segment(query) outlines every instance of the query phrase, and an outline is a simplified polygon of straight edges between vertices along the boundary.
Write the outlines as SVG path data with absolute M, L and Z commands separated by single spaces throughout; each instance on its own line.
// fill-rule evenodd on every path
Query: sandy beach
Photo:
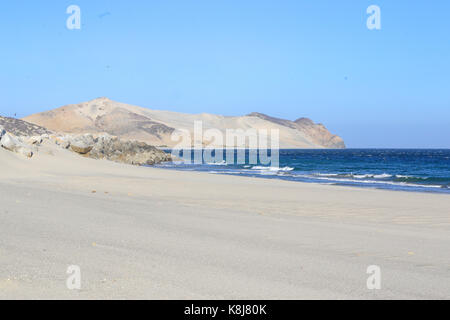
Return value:
M 47 144 L 30 160 L 0 148 L 0 299 L 310 299 L 450 299 L 450 199 L 449 195 L 377 190 L 179 171 L 134 166 L 85 158 Z M 370 264 L 381 267 L 382 285 L 381 290 L 368 290 L 366 269 Z M 81 267 L 81 290 L 70 290 L 66 287 L 67 269 L 71 264 Z

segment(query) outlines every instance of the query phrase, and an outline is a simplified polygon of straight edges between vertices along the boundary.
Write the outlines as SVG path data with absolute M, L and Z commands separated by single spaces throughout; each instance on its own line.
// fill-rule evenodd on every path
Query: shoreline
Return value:
M 178 171 L 134 166 L 83 157 L 47 144 L 30 160 L 0 148 L 0 200 L 2 207 L 0 229 L 1 239 L 0 299 L 271 299 L 450 299 L 450 284 L 446 281 L 450 275 L 450 198 L 441 194 L 401 192 L 282 181 Z M 380 265 L 383 275 L 382 290 L 368 290 L 366 268 L 371 265 Z M 71 265 L 80 265 L 82 277 L 82 290 L 73 291 L 66 289 L 67 269 Z
M 170 167 L 164 168 L 164 163 L 153 166 L 143 166 L 148 168 L 152 168 L 152 167 L 164 170 L 169 170 L 185 172 L 187 171 L 215 175 L 227 175 L 231 176 L 251 178 L 271 180 L 278 180 L 282 181 L 306 184 L 314 184 L 326 186 L 341 187 L 349 188 L 354 189 L 363 189 L 376 190 L 397 192 L 401 192 L 425 194 L 443 194 L 450 195 L 450 191 L 445 191 L 448 189 L 437 187 L 439 186 L 427 187 L 431 190 L 424 190 L 422 191 L 411 188 L 411 190 L 403 189 L 387 188 L 371 186 L 362 184 L 358 185 L 356 184 L 356 180 L 354 185 L 347 184 L 344 182 L 325 182 L 307 181 L 295 180 L 280 176 L 260 175 L 248 173 L 249 174 L 238 173 L 216 172 L 205 171 L 197 170 L 188 170 L 178 169 L 175 167 Z M 416 185 L 410 187 L 414 187 L 426 189 L 427 186 Z M 374 185 L 377 182 L 373 182 Z M 408 188 L 411 185 L 407 185 Z M 442 191 L 436 191 L 442 189 Z
M 299 182 L 352 186 L 360 188 L 371 188 L 385 190 L 432 193 L 450 194 L 450 177 L 449 164 L 450 150 L 414 149 L 406 151 L 402 149 L 348 149 L 344 150 L 330 149 L 319 150 L 315 149 L 280 149 L 272 160 L 271 155 L 261 164 L 254 159 L 260 154 L 251 154 L 252 150 L 244 149 L 236 149 L 230 155 L 226 149 L 219 150 L 220 153 L 212 153 L 207 149 L 189 149 L 187 155 L 184 149 L 184 155 L 175 150 L 174 159 L 178 157 L 180 161 L 167 162 L 157 165 L 157 167 L 182 171 L 194 171 L 262 178 L 289 180 Z M 193 153 L 205 151 L 203 155 Z M 170 153 L 170 148 L 165 150 Z M 226 151 L 226 160 L 224 156 Z

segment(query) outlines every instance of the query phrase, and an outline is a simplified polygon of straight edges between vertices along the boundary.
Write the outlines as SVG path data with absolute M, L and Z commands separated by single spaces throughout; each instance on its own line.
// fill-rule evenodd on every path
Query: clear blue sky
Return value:
M 2 46 L 0 52 L 0 114 L 10 116 L 17 112 L 17 117 L 103 96 L 119 101 L 151 108 L 193 113 L 208 112 L 229 115 L 241 115 L 256 111 L 283 118 L 294 119 L 304 116 L 323 123 L 332 131 L 342 136 L 350 147 L 450 147 L 450 1 L 374 0 L 328 0 L 256 0 L 137 0 L 121 1 L 117 0 L 27 1 L 2 1 L 0 8 L 0 34 Z M 366 26 L 366 9 L 371 3 L 381 7 L 382 30 L 369 31 Z M 74 3 L 81 8 L 81 30 L 68 30 L 66 8 Z

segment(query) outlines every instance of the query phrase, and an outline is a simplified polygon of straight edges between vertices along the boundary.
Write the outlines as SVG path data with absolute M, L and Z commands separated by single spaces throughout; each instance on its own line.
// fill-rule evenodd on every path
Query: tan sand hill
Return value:
M 311 120 L 304 118 L 292 121 L 270 117 L 259 113 L 254 113 L 244 116 L 237 116 L 233 117 L 210 114 L 185 114 L 177 112 L 154 110 L 113 101 L 107 98 L 99 98 L 88 102 L 64 106 L 57 109 L 28 116 L 24 120 L 47 128 L 54 131 L 72 133 L 98 133 L 105 132 L 126 139 L 134 139 L 158 146 L 166 146 L 173 147 L 177 143 L 170 138 L 175 130 L 183 129 L 193 132 L 194 121 L 203 121 L 203 129 L 217 128 L 224 133 L 226 129 L 279 129 L 280 135 L 280 148 L 345 148 L 344 141 L 339 137 L 330 133 L 322 124 L 316 124 Z

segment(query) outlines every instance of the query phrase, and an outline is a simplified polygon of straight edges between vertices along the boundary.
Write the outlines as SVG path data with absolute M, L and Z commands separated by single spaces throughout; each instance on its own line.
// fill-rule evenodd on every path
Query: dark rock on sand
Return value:
M 95 138 L 90 134 L 86 134 L 82 135 L 58 137 L 56 143 L 66 146 L 69 145 L 71 150 L 77 153 L 96 159 L 104 159 L 124 163 L 136 165 L 151 165 L 171 160 L 171 156 L 155 147 L 142 142 L 121 140 L 118 138 L 107 134 L 103 134 Z
M 51 134 L 52 132 L 44 127 L 21 120 L 13 118 L 4 117 L 0 116 L 0 126 L 3 126 L 4 130 L 16 136 L 24 136 L 29 137 L 34 136 L 38 136 L 46 134 Z
M 153 146 L 151 146 L 143 142 L 133 141 L 124 141 L 112 136 L 106 134 L 100 136 L 96 139 L 92 149 L 88 154 L 89 157 L 99 159 L 107 159 L 113 161 L 137 165 L 151 165 L 162 162 L 171 160 L 171 156 Z

